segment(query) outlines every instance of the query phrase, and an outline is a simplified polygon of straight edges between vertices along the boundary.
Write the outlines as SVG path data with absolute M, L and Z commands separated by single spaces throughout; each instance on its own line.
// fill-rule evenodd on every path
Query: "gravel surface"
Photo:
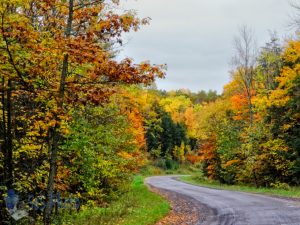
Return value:
M 158 223 L 160 225 L 164 224 L 177 225 L 188 225 L 193 224 L 198 225 L 300 225 L 300 202 L 290 199 L 284 199 L 256 194 L 213 189 L 192 185 L 175 180 L 176 176 L 161 176 L 148 178 L 144 181 L 169 200 L 172 206 L 172 211 L 170 215 Z
M 150 189 L 154 192 L 159 194 L 169 201 L 171 208 L 171 212 L 164 218 L 155 225 L 190 225 L 201 224 L 205 219 L 204 215 L 207 215 L 212 213 L 210 208 L 209 208 L 204 205 L 199 204 L 196 200 L 187 196 L 174 192 L 163 189 L 154 188 L 153 186 L 149 185 Z

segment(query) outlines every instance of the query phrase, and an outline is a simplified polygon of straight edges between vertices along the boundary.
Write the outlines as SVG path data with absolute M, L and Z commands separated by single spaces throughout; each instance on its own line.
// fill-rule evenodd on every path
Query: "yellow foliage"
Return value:
M 270 93 L 270 101 L 268 102 L 268 106 L 274 105 L 275 106 L 284 106 L 290 99 L 290 92 L 295 86 L 295 79 L 299 78 L 300 74 L 300 64 L 298 63 L 300 58 L 300 40 L 295 40 L 297 41 L 290 41 L 284 54 L 283 58 L 285 62 L 288 66 L 283 67 L 283 68 L 280 75 L 276 79 L 278 83 L 278 87 Z

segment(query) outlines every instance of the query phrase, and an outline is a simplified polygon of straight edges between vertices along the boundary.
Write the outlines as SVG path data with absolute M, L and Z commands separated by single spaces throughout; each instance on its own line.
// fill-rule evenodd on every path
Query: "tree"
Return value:
M 172 120 L 179 123 L 183 123 L 184 121 L 184 114 L 187 108 L 191 106 L 192 104 L 191 100 L 183 95 L 175 96 L 171 96 L 173 95 L 166 97 L 161 99 L 159 103 L 163 108 L 166 112 L 170 113 L 171 117 L 172 115 Z
M 162 144 L 161 135 L 163 131 L 162 124 L 162 113 L 163 113 L 161 108 L 158 104 L 157 102 L 154 102 L 151 108 L 152 110 L 148 112 L 145 116 L 145 125 L 146 133 L 145 135 L 147 147 L 147 151 L 151 154 L 152 157 L 157 158 L 161 156 L 162 154 Z
M 135 139 L 135 134 L 131 132 L 132 126 L 130 119 L 122 111 L 114 101 L 113 101 L 103 107 L 100 106 L 96 107 L 90 105 L 82 109 L 76 109 L 73 116 L 74 120 L 70 125 L 70 132 L 65 138 L 61 153 L 58 157 L 60 164 L 57 171 L 59 172 L 63 169 L 68 170 L 72 177 L 68 179 L 64 177 L 69 190 L 72 194 L 81 196 L 81 202 L 84 203 L 88 202 L 91 206 L 97 203 L 102 203 L 108 199 L 120 195 L 128 187 L 131 173 L 136 172 L 143 162 L 143 159 L 139 144 Z
M 280 73 L 280 71 L 282 67 L 282 57 L 281 59 L 282 48 L 279 44 L 278 41 L 279 41 L 277 37 L 276 38 L 276 33 L 271 33 L 270 40 L 262 49 L 258 57 L 257 70 L 257 82 L 261 83 L 264 87 L 260 87 L 260 90 L 264 90 L 268 92 L 271 90 L 275 89 L 276 81 L 276 77 L 278 77 Z
M 300 123 L 299 110 L 299 104 L 300 100 L 299 95 L 300 82 L 298 68 L 299 68 L 300 50 L 300 44 L 299 39 L 295 41 L 290 41 L 283 54 L 283 67 L 279 76 L 276 78 L 277 84 L 275 89 L 271 91 L 268 106 L 268 114 L 267 118 L 270 123 L 271 131 L 274 138 L 284 141 L 287 149 L 283 152 L 286 161 L 290 160 L 292 164 L 289 169 L 293 175 L 289 179 L 294 183 L 299 184 L 300 182 L 298 178 L 299 174 L 300 163 L 299 156 L 300 148 L 299 135 L 298 135 Z
M 268 113 L 267 109 L 270 101 L 270 95 L 274 89 L 278 86 L 277 79 L 281 72 L 283 65 L 282 53 L 283 49 L 278 43 L 278 39 L 275 34 L 271 34 L 271 39 L 262 49 L 258 57 L 258 62 L 256 70 L 257 71 L 256 78 L 256 87 L 257 93 L 253 100 L 254 106 L 255 106 L 255 110 L 259 113 L 261 117 L 265 118 Z
M 294 27 L 298 30 L 299 30 L 300 24 L 300 16 L 299 11 L 300 13 L 300 8 L 299 1 L 297 0 L 293 1 L 290 2 L 291 7 L 295 10 L 295 14 L 294 14 L 290 23 L 291 28 L 292 27 Z
M 133 30 L 138 30 L 139 26 L 148 22 L 148 20 L 139 20 L 133 13 L 129 12 L 118 14 L 109 9 L 113 9 L 118 1 L 88 1 L 74 0 L 62 1 L 58 0 L 54 1 L 24 1 L 16 0 L 12 1 L 4 0 L 1 4 L 1 38 L 1 53 L 3 61 L 1 67 L 2 83 L 8 85 L 7 94 L 7 99 L 4 106 L 6 114 L 12 108 L 7 104 L 10 100 L 10 95 L 21 92 L 38 106 L 27 119 L 31 120 L 35 117 L 40 118 L 34 121 L 33 127 L 36 127 L 37 135 L 43 138 L 48 150 L 49 173 L 47 183 L 47 204 L 45 209 L 44 224 L 51 224 L 51 198 L 54 188 L 57 160 L 57 156 L 62 142 L 65 129 L 64 125 L 70 118 L 68 111 L 75 106 L 84 105 L 88 103 L 96 105 L 105 102 L 114 91 L 114 86 L 119 83 L 129 84 L 134 83 L 150 84 L 156 76 L 162 77 L 164 73 L 161 66 L 152 66 L 148 63 L 134 64 L 129 58 L 119 62 L 113 59 L 113 46 L 117 43 L 122 43 L 121 34 Z M 10 132 L 5 132 L 6 138 L 6 145 L 12 142 L 10 137 L 12 132 L 10 128 Z M 6 153 L 6 159 L 10 161 L 5 164 L 11 166 L 11 149 Z M 3 124 L 10 124 L 9 113 Z
M 254 38 L 253 31 L 246 26 L 242 26 L 239 30 L 239 36 L 235 38 L 234 47 L 235 45 L 236 54 L 233 58 L 233 64 L 235 68 L 233 75 L 239 81 L 243 87 L 247 98 L 249 114 L 249 121 L 251 126 L 253 119 L 253 106 L 252 99 L 254 88 L 255 69 L 256 63 L 256 58 L 257 54 L 256 45 Z

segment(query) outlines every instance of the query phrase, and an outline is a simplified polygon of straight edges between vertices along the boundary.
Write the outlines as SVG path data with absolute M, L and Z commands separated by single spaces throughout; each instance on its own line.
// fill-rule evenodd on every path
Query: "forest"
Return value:
M 123 32 L 138 31 L 140 27 L 149 23 L 148 19 L 141 19 L 132 11 L 119 11 L 117 1 L 57 0 L 53 1 L 27 0 L 0 0 L 0 109 L 0 220 L 10 217 L 4 203 L 10 190 L 17 192 L 20 199 L 26 199 L 28 195 L 43 195 L 43 207 L 36 210 L 33 216 L 47 225 L 52 224 L 53 213 L 53 196 L 58 194 L 80 200 L 80 208 L 105 206 L 128 191 L 134 175 L 150 164 L 164 170 L 175 169 L 183 165 L 195 165 L 209 179 L 228 184 L 245 184 L 261 187 L 283 188 L 300 185 L 300 41 L 298 36 L 282 41 L 274 34 L 270 34 L 270 40 L 262 47 L 256 48 L 252 31 L 246 26 L 241 27 L 235 41 L 235 54 L 232 60 L 233 69 L 230 73 L 230 82 L 224 86 L 222 95 L 212 90 L 194 93 L 186 89 L 170 91 L 158 90 L 154 81 L 166 75 L 167 66 L 152 64 L 148 61 L 137 63 L 132 59 L 117 60 L 118 47 L 122 45 Z

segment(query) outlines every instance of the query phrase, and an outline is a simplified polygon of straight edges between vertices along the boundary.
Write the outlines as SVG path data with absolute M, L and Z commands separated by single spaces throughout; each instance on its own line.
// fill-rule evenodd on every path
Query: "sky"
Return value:
M 137 62 L 148 60 L 152 63 L 157 64 L 167 64 L 168 68 L 166 78 L 162 80 L 157 80 L 156 82 L 158 89 L 173 90 L 184 88 L 196 92 L 200 90 L 216 90 L 221 93 L 224 85 L 230 81 L 230 75 L 229 71 L 233 69 L 230 62 L 234 54 L 234 47 L 233 43 L 234 37 L 238 35 L 238 28 L 245 24 L 253 30 L 258 46 L 262 46 L 270 39 L 269 36 L 270 31 L 276 31 L 282 40 L 288 36 L 294 33 L 289 26 L 293 12 L 289 0 L 122 0 L 122 8 L 127 9 L 134 9 L 140 18 L 151 17 L 150 25 L 144 26 L 138 32 L 129 34 L 125 36 L 125 44 L 121 52 L 120 57 L 128 57 L 132 58 Z

